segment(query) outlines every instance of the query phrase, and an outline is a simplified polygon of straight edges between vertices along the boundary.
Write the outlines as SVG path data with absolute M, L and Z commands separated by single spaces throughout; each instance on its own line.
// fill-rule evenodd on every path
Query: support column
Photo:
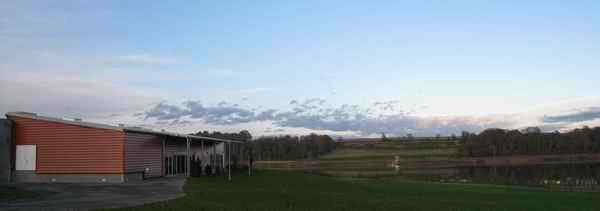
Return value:
M 230 182 L 231 180 L 231 142 L 228 142 L 228 146 L 227 148 L 229 152 L 228 153 L 228 178 Z
M 191 176 L 191 171 L 190 167 L 191 167 L 190 163 L 191 159 L 191 151 L 190 146 L 191 148 L 190 137 L 186 138 L 186 163 L 185 161 L 186 167 L 186 175 L 187 177 Z
M 226 162 L 225 164 L 226 155 L 225 152 L 226 154 L 226 142 L 222 142 L 223 146 L 222 161 L 222 165 L 221 167 L 224 172 L 225 170 L 225 166 Z
M 204 166 L 206 166 L 205 161 L 204 140 L 201 140 L 201 154 L 200 152 L 201 157 L 200 158 L 201 162 L 200 167 L 201 167 L 200 172 L 201 175 L 204 175 L 205 171 L 204 173 Z
M 253 151 L 252 153 L 250 146 L 249 148 L 247 144 L 246 146 L 247 148 L 248 149 L 244 148 L 246 151 L 248 155 L 247 157 L 248 167 L 248 176 L 251 176 L 252 167 L 252 163 L 251 158 Z M 243 153 L 242 156 L 243 158 Z
M 215 141 L 213 145 L 213 155 L 210 157 L 212 158 L 211 161 L 213 164 L 213 169 L 212 167 L 213 175 L 216 171 L 216 163 L 217 165 L 216 158 L 216 150 L 217 142 Z
M 161 167 L 162 165 L 161 172 L 162 170 L 161 176 L 165 177 L 164 176 L 166 175 L 167 161 L 165 158 L 166 158 L 166 144 L 167 136 L 165 136 L 162 140 L 161 157 Z

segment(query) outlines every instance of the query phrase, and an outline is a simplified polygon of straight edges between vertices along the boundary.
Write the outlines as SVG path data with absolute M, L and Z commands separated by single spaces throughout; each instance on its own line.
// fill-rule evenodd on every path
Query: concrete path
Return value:
M 17 187 L 27 190 L 42 193 L 42 198 L 0 203 L 0 210 L 84 210 L 104 208 L 112 208 L 138 206 L 143 204 L 173 199 L 184 196 L 183 189 L 185 178 L 159 178 L 121 184 L 16 184 Z

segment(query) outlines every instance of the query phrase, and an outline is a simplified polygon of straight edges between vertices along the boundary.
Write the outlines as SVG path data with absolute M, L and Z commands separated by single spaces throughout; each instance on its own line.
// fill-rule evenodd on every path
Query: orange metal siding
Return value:
M 136 133 L 126 133 L 125 138 L 125 172 L 129 173 L 132 172 L 144 172 L 147 167 L 150 171 L 145 174 L 146 177 L 155 177 L 162 176 L 162 160 L 161 156 L 162 150 L 162 142 L 163 138 L 162 136 Z
M 36 173 L 124 173 L 124 132 L 107 129 L 91 128 L 48 121 L 16 117 L 8 117 L 15 121 L 15 143 L 21 145 L 37 144 L 37 152 Z

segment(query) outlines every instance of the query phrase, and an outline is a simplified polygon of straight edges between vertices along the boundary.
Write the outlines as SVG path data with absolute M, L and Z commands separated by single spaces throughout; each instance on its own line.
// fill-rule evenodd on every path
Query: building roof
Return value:
M 151 129 L 136 127 L 116 126 L 105 124 L 86 122 L 79 119 L 75 119 L 73 120 L 53 117 L 43 116 L 37 115 L 36 113 L 24 112 L 9 112 L 5 114 L 8 117 L 18 117 L 46 121 L 59 123 L 91 128 L 114 130 L 124 132 L 141 133 L 159 135 L 175 137 L 186 138 L 201 140 L 206 140 L 220 142 L 226 142 L 243 143 L 240 141 L 216 138 L 201 136 L 185 134 L 165 131 L 156 131 Z

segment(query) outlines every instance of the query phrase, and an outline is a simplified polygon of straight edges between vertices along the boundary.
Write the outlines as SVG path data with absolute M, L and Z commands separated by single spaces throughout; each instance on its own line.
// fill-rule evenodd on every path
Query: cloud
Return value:
M 598 119 L 600 118 L 600 107 L 589 107 L 578 111 L 566 114 L 549 116 L 544 116 L 543 118 L 543 122 L 548 123 L 568 123 L 581 122 L 593 120 Z
M 389 102 L 381 103 L 365 108 L 355 105 L 343 105 L 335 107 L 327 107 L 325 99 L 313 98 L 301 102 L 297 101 L 290 110 L 265 109 L 260 111 L 253 109 L 239 107 L 225 102 L 221 102 L 214 106 L 207 106 L 198 101 L 187 101 L 180 105 L 173 105 L 162 102 L 145 112 L 145 119 L 153 118 L 162 121 L 166 120 L 191 119 L 201 120 L 205 123 L 220 125 L 231 125 L 255 122 L 269 122 L 279 128 L 302 128 L 314 130 L 322 130 L 338 132 L 352 132 L 364 135 L 383 133 L 398 135 L 410 134 L 424 136 L 428 135 L 460 133 L 462 131 L 479 131 L 487 127 L 497 127 L 510 125 L 512 121 L 486 117 L 421 117 L 408 115 L 398 109 L 396 113 L 390 113 Z
M 154 118 L 158 120 L 175 120 L 184 117 L 188 117 L 194 119 L 203 119 L 207 124 L 227 125 L 243 123 L 254 121 L 256 117 L 254 112 L 243 108 L 239 108 L 235 105 L 230 105 L 226 102 L 221 102 L 214 106 L 205 106 L 199 101 L 187 101 L 181 106 L 172 105 L 162 102 L 145 112 L 145 119 Z
M 149 110 L 145 112 L 145 117 L 146 119 L 151 118 L 156 118 L 159 120 L 171 120 L 178 119 L 183 116 L 188 115 L 189 111 L 186 111 L 179 107 L 174 105 L 170 105 L 163 102 L 162 102 L 157 105 Z
M 254 120 L 257 121 L 267 121 L 272 120 L 276 118 L 276 113 L 279 111 L 276 109 L 269 109 L 264 111 L 263 111 L 255 115 Z
M 108 60 L 107 63 L 117 65 L 172 65 L 181 63 L 182 62 L 174 58 L 164 57 L 148 54 L 143 53 L 141 54 L 132 54 L 121 56 L 116 57 Z
M 392 101 L 387 101 L 377 102 L 373 103 L 373 106 L 380 106 L 385 110 L 392 110 L 401 102 L 397 100 L 390 100 Z

